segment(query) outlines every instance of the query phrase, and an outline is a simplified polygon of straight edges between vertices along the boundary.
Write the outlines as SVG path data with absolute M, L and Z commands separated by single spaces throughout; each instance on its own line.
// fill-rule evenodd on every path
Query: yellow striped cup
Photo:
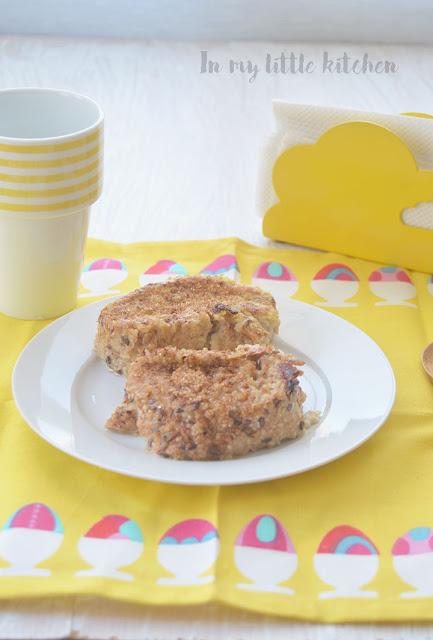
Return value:
M 23 319 L 49 318 L 60 315 L 75 307 L 90 207 L 100 195 L 102 184 L 103 132 L 103 114 L 98 104 L 89 98 L 72 92 L 49 89 L 27 88 L 0 91 L 0 312 Z

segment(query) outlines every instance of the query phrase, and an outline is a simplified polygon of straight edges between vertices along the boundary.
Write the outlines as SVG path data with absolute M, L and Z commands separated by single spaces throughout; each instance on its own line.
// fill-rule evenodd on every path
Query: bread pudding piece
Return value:
M 255 287 L 238 285 L 227 279 L 213 276 L 193 276 L 177 278 L 161 284 L 149 284 L 110 303 L 100 312 L 94 349 L 96 354 L 106 362 L 108 367 L 117 373 L 126 373 L 131 362 L 146 351 L 167 346 L 190 349 L 204 349 L 231 350 L 242 344 L 269 344 L 274 334 L 278 332 L 279 318 L 274 299 L 270 294 Z
M 165 457 L 186 460 L 217 460 L 234 458 L 255 451 L 276 446 L 284 441 L 298 437 L 304 430 L 304 418 L 302 408 L 305 396 L 299 385 L 298 378 L 301 373 L 297 366 L 303 363 L 270 347 L 241 345 L 235 351 L 181 350 L 170 347 L 147 353 L 131 365 L 126 384 L 124 402 L 116 409 L 106 425 L 111 430 L 145 436 L 150 450 Z

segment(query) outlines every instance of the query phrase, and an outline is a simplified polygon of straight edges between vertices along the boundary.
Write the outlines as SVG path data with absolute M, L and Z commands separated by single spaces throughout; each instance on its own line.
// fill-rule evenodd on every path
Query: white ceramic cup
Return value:
M 103 114 L 98 104 L 89 98 L 72 92 L 49 89 L 28 88 L 0 91 L 0 312 L 20 319 L 46 319 L 61 315 L 75 308 L 87 231 L 90 205 L 100 196 L 102 183 Z

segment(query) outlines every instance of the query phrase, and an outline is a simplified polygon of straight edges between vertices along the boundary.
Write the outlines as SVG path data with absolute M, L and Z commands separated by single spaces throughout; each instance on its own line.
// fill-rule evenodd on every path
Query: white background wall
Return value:
M 86 36 L 105 36 L 159 39 L 211 39 L 230 40 L 235 39 L 301 41 L 379 42 L 396 43 L 433 43 L 433 0 L 0 0 L 0 34 L 36 34 Z

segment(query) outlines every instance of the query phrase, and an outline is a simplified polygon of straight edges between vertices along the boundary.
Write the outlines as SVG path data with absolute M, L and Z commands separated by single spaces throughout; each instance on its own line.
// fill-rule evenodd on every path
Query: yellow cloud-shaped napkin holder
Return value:
M 382 126 L 367 122 L 348 122 L 328 129 L 314 144 L 299 144 L 284 151 L 277 159 L 273 168 L 273 185 L 279 201 L 266 212 L 263 224 L 264 235 L 273 239 L 346 254 L 388 264 L 394 264 L 429 273 L 433 271 L 433 230 L 406 225 L 401 218 L 403 210 L 433 200 L 433 171 L 419 170 L 411 152 L 399 137 Z

